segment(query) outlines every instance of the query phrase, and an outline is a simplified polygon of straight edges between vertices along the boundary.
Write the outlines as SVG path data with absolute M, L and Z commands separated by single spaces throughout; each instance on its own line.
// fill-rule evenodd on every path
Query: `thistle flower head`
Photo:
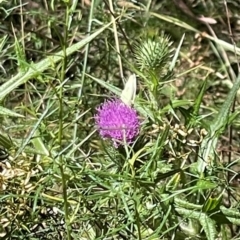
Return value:
M 105 102 L 97 108 L 97 113 L 95 117 L 96 124 L 99 130 L 100 135 L 104 138 L 110 138 L 113 142 L 115 147 L 118 147 L 122 143 L 131 143 L 138 134 L 139 132 L 140 124 L 136 110 L 124 104 L 121 100 L 117 99 L 113 99 Z
M 140 68 L 154 71 L 158 69 L 159 72 L 166 67 L 166 65 L 169 61 L 171 54 L 172 50 L 170 47 L 172 43 L 169 38 L 169 37 L 162 35 L 158 37 L 151 37 L 145 39 L 141 39 L 139 43 L 135 47 L 135 57 Z

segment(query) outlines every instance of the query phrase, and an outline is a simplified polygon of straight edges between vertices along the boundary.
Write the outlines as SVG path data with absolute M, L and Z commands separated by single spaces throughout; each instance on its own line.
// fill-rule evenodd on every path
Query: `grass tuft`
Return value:
M 240 52 L 238 43 L 239 30 L 237 20 L 239 14 L 236 10 L 239 5 L 236 1 L 187 1 L 132 1 L 86 1 L 12 1 L 0 1 L 0 175 L 0 239 L 76 239 L 80 240 L 103 239 L 137 239 L 141 240 L 174 239 L 178 240 L 185 239 L 239 239 L 240 214 L 239 209 L 239 71 L 238 57 Z M 104 125 L 125 123 L 124 111 L 134 109 L 136 122 L 140 122 L 139 132 L 130 142 L 126 141 L 127 126 L 113 126 L 116 134 L 126 133 L 118 139 L 119 143 L 114 145 L 110 134 L 102 138 L 95 120 L 99 107 L 108 100 L 120 99 L 123 88 L 128 100 L 126 107 L 118 100 L 124 114 L 119 114 L 112 108 L 110 116 L 104 115 Z

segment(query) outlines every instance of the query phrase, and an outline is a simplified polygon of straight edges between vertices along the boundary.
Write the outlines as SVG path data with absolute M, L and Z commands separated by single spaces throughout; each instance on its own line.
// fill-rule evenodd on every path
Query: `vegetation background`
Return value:
M 240 52 L 239 44 L 240 28 L 240 1 L 226 0 L 145 0 L 140 1 L 122 0 L 41 0 L 0 0 L 0 167 L 0 239 L 78 239 L 82 240 L 99 239 L 210 239 L 240 239 L 239 172 L 239 90 L 240 83 L 238 59 Z M 133 73 L 137 74 L 138 87 L 134 107 L 138 111 L 141 127 L 139 135 L 133 143 L 115 148 L 110 139 L 101 139 L 95 125 L 94 116 L 99 105 L 108 99 L 120 96 L 126 80 Z

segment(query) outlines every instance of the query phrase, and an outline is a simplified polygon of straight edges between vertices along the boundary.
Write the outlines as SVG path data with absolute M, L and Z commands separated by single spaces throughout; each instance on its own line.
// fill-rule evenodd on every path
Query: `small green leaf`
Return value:
M 3 148 L 10 149 L 14 145 L 10 138 L 6 137 L 1 133 L 0 134 L 0 146 L 5 147 Z
M 203 208 L 203 212 L 208 212 L 213 211 L 218 209 L 221 203 L 222 197 L 222 195 L 221 195 L 217 198 L 211 198 L 210 196 L 204 204 Z
M 218 186 L 217 184 L 212 182 L 213 181 L 203 180 L 205 179 L 200 179 L 197 183 L 196 188 L 199 190 L 204 190 L 213 189 L 217 187 Z

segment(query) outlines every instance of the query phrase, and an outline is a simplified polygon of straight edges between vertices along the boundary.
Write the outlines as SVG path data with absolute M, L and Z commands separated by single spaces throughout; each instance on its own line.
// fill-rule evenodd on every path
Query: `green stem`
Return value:
M 79 89 L 77 98 L 79 102 L 81 98 L 82 97 L 84 85 L 85 79 L 85 74 L 87 67 L 88 56 L 90 44 L 88 43 L 87 42 L 85 49 L 84 60 L 82 72 L 81 82 L 81 86 Z M 88 35 L 89 36 L 92 30 L 92 22 L 94 11 L 95 5 L 95 1 L 93 0 L 91 2 L 90 12 L 88 21 L 88 25 L 87 29 Z M 78 129 L 79 127 L 78 123 L 75 123 L 74 128 L 74 134 L 73 141 L 76 142 Z M 76 113 L 76 120 L 78 117 L 80 112 L 79 108 Z
M 59 159 L 59 165 L 62 181 L 63 194 L 64 206 L 64 214 L 67 233 L 67 240 L 71 240 L 72 239 L 71 234 L 72 231 L 69 219 L 69 209 L 67 191 L 67 181 L 65 177 L 65 163 L 62 154 L 60 154 Z M 63 59 L 60 78 L 60 83 L 61 85 L 64 81 L 65 77 L 65 73 L 67 66 L 67 45 L 68 33 L 69 13 L 69 3 L 66 3 L 64 33 L 62 47 L 63 55 Z M 58 140 L 60 148 L 61 150 L 62 146 L 63 126 L 63 87 L 60 87 L 58 95 L 59 95 L 59 125 Z

